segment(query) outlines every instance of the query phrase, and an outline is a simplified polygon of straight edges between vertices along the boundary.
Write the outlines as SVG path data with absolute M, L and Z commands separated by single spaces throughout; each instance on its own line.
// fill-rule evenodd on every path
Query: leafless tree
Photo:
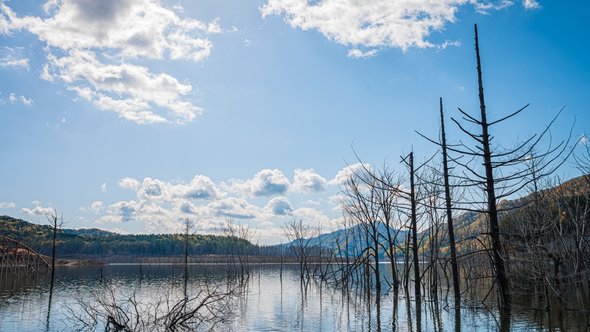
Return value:
M 111 285 L 106 285 L 104 289 L 94 292 L 90 298 L 78 298 L 76 304 L 67 307 L 67 318 L 75 329 L 83 331 L 93 331 L 100 327 L 107 331 L 178 331 L 215 330 L 217 326 L 231 317 L 233 302 L 238 294 L 238 288 L 233 285 L 212 285 L 206 282 L 201 284 L 196 295 L 176 297 L 174 292 L 168 291 L 163 297 L 160 293 L 153 298 L 141 301 L 137 299 L 136 294 L 125 295 L 118 291 Z
M 248 225 L 238 224 L 232 219 L 229 218 L 225 220 L 224 234 L 233 242 L 228 248 L 228 261 L 232 265 L 233 273 L 243 279 L 249 277 L 249 257 L 251 253 L 248 251 L 247 244 L 253 240 L 255 236 L 255 231 L 250 228 Z
M 492 138 L 490 130 L 493 126 L 504 122 L 526 109 L 527 105 L 509 115 L 494 121 L 489 121 L 485 102 L 478 32 L 475 24 L 475 46 L 480 114 L 479 118 L 473 117 L 459 108 L 463 120 L 479 128 L 481 132 L 470 130 L 454 118 L 450 118 L 468 138 L 476 143 L 474 148 L 462 142 L 459 146 L 450 146 L 445 142 L 446 148 L 449 153 L 454 153 L 455 157 L 447 156 L 462 171 L 456 174 L 449 174 L 450 178 L 456 179 L 463 187 L 472 188 L 479 188 L 486 198 L 482 200 L 476 199 L 456 204 L 455 209 L 466 211 L 472 211 L 485 214 L 488 222 L 488 230 L 482 233 L 490 238 L 490 255 L 495 279 L 499 292 L 500 307 L 510 308 L 511 299 L 507 265 L 508 257 L 502 243 L 499 216 L 502 211 L 498 206 L 498 201 L 518 193 L 531 182 L 530 171 L 526 166 L 526 162 L 544 138 L 548 136 L 549 130 L 555 119 L 539 134 L 530 137 L 512 148 L 506 149 L 491 145 Z M 554 146 L 549 145 L 545 152 L 536 157 L 547 157 L 537 171 L 542 177 L 550 174 L 564 161 L 563 155 L 567 153 L 568 139 Z M 442 146 L 441 142 L 429 139 L 432 143 Z M 482 161 L 483 169 L 478 168 L 478 161 Z M 472 192 L 476 198 L 476 193 Z
M 310 279 L 310 257 L 312 248 L 310 244 L 312 237 L 316 235 L 314 228 L 307 224 L 301 219 L 297 219 L 293 216 L 290 220 L 286 221 L 283 227 L 283 233 L 290 243 L 291 248 L 294 252 L 298 260 L 300 269 L 300 278 L 302 282 Z

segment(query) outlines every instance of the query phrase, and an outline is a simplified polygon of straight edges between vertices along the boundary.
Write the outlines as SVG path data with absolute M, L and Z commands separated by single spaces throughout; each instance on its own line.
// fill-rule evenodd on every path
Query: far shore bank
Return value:
M 65 266 L 88 265 L 119 264 L 184 264 L 184 256 L 144 256 L 122 255 L 109 255 L 105 256 L 95 255 L 63 255 L 56 261 L 56 265 Z M 282 263 L 286 264 L 295 263 L 299 263 L 298 258 L 293 256 L 289 257 L 254 255 L 230 256 L 232 255 L 189 255 L 187 261 L 190 264 L 251 264 L 274 263 L 278 264 Z M 335 259 L 329 260 L 317 257 L 309 257 L 308 263 L 335 263 Z

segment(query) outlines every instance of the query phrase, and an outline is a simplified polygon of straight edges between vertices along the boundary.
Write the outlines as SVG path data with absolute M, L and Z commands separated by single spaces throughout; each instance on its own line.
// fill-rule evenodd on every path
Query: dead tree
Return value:
M 443 104 L 442 96 L 440 99 L 441 139 L 441 148 L 443 160 L 443 177 L 444 181 L 445 203 L 447 221 L 447 225 L 451 263 L 451 267 L 453 282 L 454 298 L 456 307 L 460 306 L 461 293 L 460 288 L 459 276 L 457 259 L 455 238 L 452 211 L 452 203 L 450 191 L 449 170 L 448 164 L 447 145 L 444 121 Z
M 452 212 L 453 208 L 452 203 L 449 165 L 445 123 L 444 122 L 443 101 L 442 96 L 439 100 L 440 124 L 441 133 L 440 134 L 440 141 L 435 141 L 418 132 L 417 133 L 423 137 L 439 146 L 442 154 L 443 178 L 443 183 L 445 195 L 445 205 L 447 224 L 452 277 L 453 281 L 453 286 L 455 305 L 460 306 L 461 293 L 460 286 L 458 266 L 456 245 L 454 225 Z
M 315 234 L 314 230 L 308 225 L 304 223 L 302 219 L 297 219 L 294 217 L 288 221 L 286 221 L 283 227 L 283 233 L 290 243 L 290 249 L 293 250 L 298 260 L 300 271 L 300 276 L 301 282 L 308 281 L 310 277 L 309 268 L 310 270 L 309 264 L 311 247 L 310 244 L 311 239 Z
M 58 218 L 58 214 L 56 210 L 45 216 L 50 223 L 52 228 L 52 247 L 51 266 L 50 287 L 48 303 L 48 309 L 47 313 L 46 322 L 47 326 L 49 326 L 49 322 L 51 310 L 53 290 L 54 290 L 55 273 L 56 251 L 56 245 L 57 233 L 58 227 L 61 228 L 63 224 L 63 214 L 61 218 Z
M 411 232 L 412 250 L 414 281 L 414 290 L 417 306 L 419 306 L 421 301 L 421 279 L 419 261 L 419 253 L 417 227 L 417 206 L 416 193 L 415 172 L 413 152 L 411 152 L 407 157 L 402 160 L 409 167 L 410 181 L 410 191 L 409 195 L 411 214 L 411 222 L 410 226 Z
M 379 264 L 380 240 L 382 236 L 379 231 L 379 207 L 376 199 L 375 180 L 363 179 L 367 174 L 355 174 L 348 179 L 343 192 L 347 198 L 345 209 L 346 214 L 355 220 L 364 238 L 364 246 L 362 249 L 360 258 L 363 266 L 365 266 L 365 282 L 369 291 L 370 275 L 371 270 L 375 276 L 375 289 L 378 294 L 381 289 L 381 285 Z M 374 261 L 371 265 L 371 257 Z
M 386 242 L 382 244 L 385 254 L 389 259 L 391 267 L 392 278 L 392 282 L 394 290 L 397 294 L 400 282 L 396 265 L 397 261 L 396 259 L 398 250 L 398 238 L 402 225 L 401 223 L 400 202 L 403 198 L 400 192 L 402 178 L 395 179 L 393 172 L 384 167 L 383 171 L 380 171 L 377 175 L 380 179 L 375 188 L 376 192 L 376 198 L 380 213 L 381 222 L 385 225 L 386 231 L 384 235 Z M 394 220 L 397 216 L 398 223 L 396 224 Z M 387 186 L 382 185 L 385 182 Z
M 557 115 L 540 134 L 532 136 L 522 142 L 518 143 L 514 148 L 504 149 L 491 145 L 492 138 L 490 131 L 492 126 L 503 123 L 527 108 L 528 104 L 516 111 L 498 120 L 489 121 L 485 102 L 477 24 L 474 28 L 479 107 L 479 118 L 473 117 L 459 108 L 463 120 L 479 127 L 480 132 L 470 131 L 454 118 L 450 118 L 467 137 L 475 142 L 475 149 L 462 142 L 459 147 L 447 145 L 447 150 L 457 155 L 448 158 L 462 169 L 462 174 L 453 174 L 448 176 L 458 180 L 465 188 L 479 188 L 485 197 L 482 201 L 461 202 L 456 209 L 467 211 L 472 211 L 485 214 L 488 220 L 488 231 L 483 234 L 489 236 L 490 242 L 490 255 L 495 279 L 494 283 L 498 285 L 500 307 L 509 308 L 511 303 L 511 295 L 507 268 L 508 256 L 503 247 L 499 218 L 499 214 L 503 210 L 497 206 L 499 200 L 518 193 L 531 182 L 529 175 L 531 171 L 526 167 L 526 163 L 530 158 L 531 154 L 546 136 Z M 536 157 L 548 157 L 538 169 L 540 175 L 545 176 L 555 171 L 565 159 L 561 158 L 567 151 L 568 138 L 555 146 L 549 145 L 546 151 Z M 482 160 L 483 170 L 480 169 L 478 161 Z M 481 204 L 484 208 L 473 207 Z M 439 145 L 441 143 L 429 140 L 434 143 Z
M 63 223 L 63 216 L 59 218 L 56 210 L 46 216 L 52 228 L 52 253 L 51 258 L 52 256 L 51 263 L 51 281 L 53 285 L 55 267 L 56 255 L 56 248 L 57 230 L 62 227 Z
M 188 299 L 188 270 L 189 240 L 189 236 L 191 232 L 193 225 L 193 223 L 188 218 L 183 221 L 184 240 L 185 244 L 184 253 L 184 274 L 183 278 L 184 286 L 184 293 L 185 299 Z

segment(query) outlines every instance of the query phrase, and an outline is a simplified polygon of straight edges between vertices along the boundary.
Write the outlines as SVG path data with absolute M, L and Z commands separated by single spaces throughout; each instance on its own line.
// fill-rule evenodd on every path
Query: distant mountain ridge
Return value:
M 360 250 L 357 249 L 366 247 L 366 240 L 364 234 L 364 227 L 368 226 L 356 225 L 348 230 L 341 229 L 310 238 L 305 241 L 308 246 L 321 246 L 330 250 L 338 255 L 343 256 L 347 255 L 352 256 Z M 453 217 L 457 240 L 471 238 L 487 231 L 487 225 L 485 213 L 481 213 L 469 211 L 465 211 Z M 552 187 L 540 190 L 538 194 L 548 197 L 556 198 L 558 194 L 573 195 L 582 195 L 590 192 L 590 175 L 582 175 Z M 533 194 L 528 194 L 522 197 L 511 200 L 503 200 L 498 204 L 500 209 L 507 210 L 500 213 L 501 225 L 504 218 L 510 215 L 512 209 L 517 209 L 527 204 L 533 200 Z M 397 233 L 396 245 L 403 244 L 406 240 L 409 230 L 398 230 L 390 228 L 391 235 Z M 427 239 L 430 229 L 425 229 L 418 233 L 418 238 L 421 239 L 420 251 L 426 250 L 429 244 Z M 383 222 L 378 222 L 378 230 L 381 238 L 380 243 L 384 243 L 387 236 L 387 227 Z M 440 244 L 445 252 L 444 246 L 448 246 L 448 238 L 444 237 Z M 345 240 L 346 232 L 349 232 L 348 247 L 345 248 Z M 443 234 L 447 231 L 446 223 L 440 225 Z M 281 245 L 286 247 L 296 245 L 296 240 L 289 243 Z M 384 259 L 385 253 L 382 249 L 379 255 L 380 259 Z M 461 251 L 461 245 L 457 248 Z
M 339 229 L 328 233 L 324 233 L 310 238 L 304 239 L 303 244 L 308 247 L 322 247 L 329 250 L 339 257 L 353 257 L 358 255 L 360 248 L 366 248 L 366 239 L 364 229 L 365 225 L 358 224 L 348 229 Z M 390 233 L 396 244 L 403 244 L 409 232 L 408 230 L 396 230 L 390 226 Z M 382 222 L 377 222 L 377 230 L 380 242 L 384 247 L 387 240 L 387 225 Z M 285 248 L 297 246 L 297 239 L 287 243 L 276 246 Z M 381 260 L 387 257 L 384 250 L 380 250 L 379 256 Z M 369 242 L 373 239 L 369 237 Z

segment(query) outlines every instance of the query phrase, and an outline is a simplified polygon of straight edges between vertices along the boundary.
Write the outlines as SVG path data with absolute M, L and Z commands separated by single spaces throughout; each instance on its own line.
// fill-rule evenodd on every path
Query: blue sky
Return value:
M 493 133 L 507 145 L 542 129 L 562 106 L 567 106 L 553 129 L 555 137 L 565 136 L 574 122 L 573 134 L 576 138 L 588 133 L 590 77 L 589 48 L 590 30 L 583 27 L 590 19 L 589 2 L 448 0 L 436 2 L 417 0 L 394 1 L 300 0 L 234 1 L 64 0 L 36 1 L 0 1 L 0 213 L 44 223 L 44 214 L 54 208 L 64 215 L 67 228 L 94 227 L 125 232 L 173 232 L 179 230 L 182 217 L 194 220 L 198 231 L 214 232 L 230 217 L 256 229 L 260 242 L 274 243 L 280 240 L 282 223 L 293 216 L 329 228 L 337 227 L 341 215 L 335 198 L 349 166 L 357 163 L 353 150 L 369 165 L 389 164 L 398 169 L 399 156 L 413 149 L 422 160 L 436 149 L 413 132 L 438 133 L 438 97 L 443 96 L 448 117 L 457 115 L 457 107 L 476 113 L 478 105 L 473 40 L 473 22 L 479 25 L 487 104 L 491 118 L 498 118 L 530 102 L 530 109 Z M 570 167 L 560 171 L 566 176 L 576 175 Z M 460 133 L 449 128 L 451 139 Z

